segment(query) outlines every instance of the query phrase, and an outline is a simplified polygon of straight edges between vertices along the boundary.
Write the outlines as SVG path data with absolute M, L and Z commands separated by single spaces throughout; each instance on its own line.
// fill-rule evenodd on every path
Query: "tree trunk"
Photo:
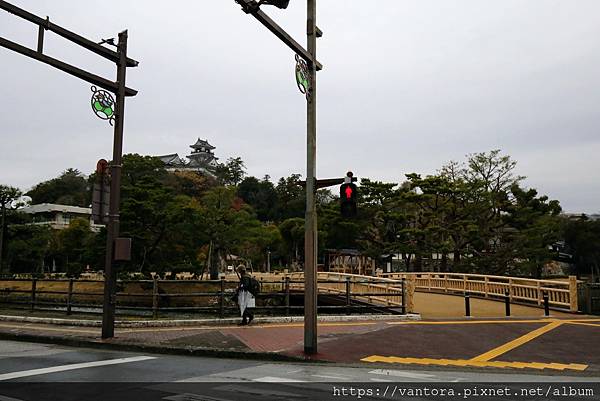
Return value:
M 422 270 L 422 257 L 419 253 L 418 255 L 415 255 L 414 271 L 419 272 L 423 271 Z
M 440 266 L 440 271 L 443 272 L 448 272 L 448 261 L 447 254 L 444 252 L 442 255 Z
M 218 280 L 219 278 L 219 265 L 218 261 L 219 257 L 219 252 L 220 250 L 218 248 L 213 250 L 211 257 L 210 266 L 210 279 L 213 280 Z
M 410 263 L 411 259 L 411 255 L 409 254 L 404 254 L 404 258 L 407 272 L 411 272 L 411 265 Z
M 459 264 L 460 264 L 461 259 L 461 255 L 460 250 L 456 249 L 455 249 L 453 253 L 453 265 L 456 266 Z
M 3 270 L 3 243 L 4 239 L 5 223 L 5 214 L 6 209 L 4 205 L 2 205 L 1 221 L 0 236 L 0 274 Z

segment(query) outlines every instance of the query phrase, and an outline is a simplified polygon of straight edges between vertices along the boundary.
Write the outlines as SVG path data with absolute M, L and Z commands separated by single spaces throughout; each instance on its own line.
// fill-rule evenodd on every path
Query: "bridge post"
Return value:
M 401 283 L 402 301 L 401 305 L 402 310 L 402 314 L 406 314 L 406 297 L 407 293 L 406 288 L 406 280 L 403 276 Z
M 570 311 L 573 312 L 577 312 L 578 310 L 578 300 L 577 281 L 577 277 L 575 276 L 569 276 L 569 289 Z

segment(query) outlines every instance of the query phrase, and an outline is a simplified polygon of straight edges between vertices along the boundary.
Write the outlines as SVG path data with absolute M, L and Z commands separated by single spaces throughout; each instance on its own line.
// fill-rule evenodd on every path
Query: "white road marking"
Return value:
M 343 380 L 350 380 L 350 378 L 349 377 L 339 376 L 318 375 L 311 375 L 314 377 L 324 378 L 328 379 Z
M 156 359 L 156 357 L 142 356 L 137 357 L 123 358 L 91 362 L 57 366 L 47 368 L 35 369 L 31 370 L 0 374 L 0 381 L 8 380 L 25 377 L 33 376 L 66 371 L 80 369 L 103 366 L 121 364 Z
M 204 395 L 200 395 L 191 393 L 185 393 L 163 398 L 163 400 L 174 401 L 234 401 L 230 399 L 216 398 Z
M 0 395 L 0 401 L 24 401 L 22 400 L 13 398 L 5 396 Z
M 374 374 L 388 376 L 392 376 L 409 378 L 414 379 L 428 379 L 435 378 L 435 375 L 416 373 L 406 371 L 396 370 L 381 369 L 378 369 L 367 372 L 370 374 Z
M 258 378 L 253 380 L 253 381 L 260 382 L 275 383 L 296 382 L 303 382 L 305 381 L 278 377 L 269 376 L 265 376 L 265 377 Z

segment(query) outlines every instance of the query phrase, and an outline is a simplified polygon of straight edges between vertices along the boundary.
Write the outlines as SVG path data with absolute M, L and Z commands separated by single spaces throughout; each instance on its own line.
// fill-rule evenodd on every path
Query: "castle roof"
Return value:
M 197 142 L 194 144 L 189 146 L 194 149 L 205 148 L 211 150 L 216 149 L 215 147 L 211 145 L 205 140 L 198 138 Z
M 172 154 L 160 156 L 155 156 L 158 158 L 167 166 L 180 166 L 184 164 L 182 160 L 177 153 L 173 154 Z

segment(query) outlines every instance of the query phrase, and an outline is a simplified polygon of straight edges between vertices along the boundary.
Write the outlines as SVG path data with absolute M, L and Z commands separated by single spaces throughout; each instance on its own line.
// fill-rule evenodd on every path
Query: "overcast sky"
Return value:
M 318 178 L 341 177 L 349 169 L 358 177 L 401 183 L 406 173 L 432 174 L 450 160 L 464 161 L 466 154 L 499 148 L 518 162 L 518 174 L 528 177 L 524 184 L 560 201 L 565 211 L 594 213 L 600 210 L 600 0 L 319 0 L 317 24 L 325 34 L 319 41 L 318 57 L 325 67 L 318 75 Z M 140 91 L 126 103 L 124 152 L 151 155 L 175 153 L 186 156 L 198 136 L 215 145 L 218 158 L 242 157 L 250 175 L 278 177 L 305 172 L 305 102 L 294 81 L 294 54 L 252 17 L 243 13 L 233 0 L 141 1 L 11 0 L 15 4 L 93 40 L 116 36 L 122 29 L 129 29 L 129 56 L 140 61 L 140 67 L 128 70 L 127 85 Z M 0 47 L 0 134 L 0 183 L 26 190 L 72 166 L 87 174 L 94 170 L 97 159 L 112 156 L 112 127 L 92 114 L 90 84 Z M 48 32 L 44 52 L 114 80 L 115 65 Z M 305 44 L 306 0 L 292 0 L 286 11 L 264 5 L 263 9 L 301 43 Z M 36 48 L 37 27 L 0 10 L 0 36 Z

